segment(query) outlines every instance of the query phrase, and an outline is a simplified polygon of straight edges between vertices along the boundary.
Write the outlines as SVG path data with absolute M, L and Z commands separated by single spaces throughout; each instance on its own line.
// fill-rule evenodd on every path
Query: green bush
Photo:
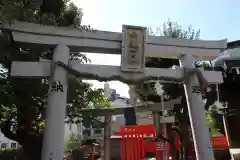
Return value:
M 147 152 L 145 155 L 146 158 L 154 158 L 156 155 L 156 153 L 154 152 Z
M 79 143 L 78 137 L 73 133 L 72 132 L 69 136 L 67 143 L 65 145 L 64 149 L 64 153 L 67 154 L 68 152 L 72 152 L 76 145 L 76 143 Z
M 0 149 L 0 160 L 14 160 L 14 158 L 18 158 L 19 156 L 19 150 L 17 149 Z

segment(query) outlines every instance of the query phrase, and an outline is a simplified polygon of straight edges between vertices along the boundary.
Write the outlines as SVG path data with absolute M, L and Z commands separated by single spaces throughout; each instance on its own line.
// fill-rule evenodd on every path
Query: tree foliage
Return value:
M 221 126 L 219 126 L 220 123 L 218 122 L 222 122 L 222 116 L 223 115 L 219 114 L 219 112 L 216 105 L 212 105 L 207 112 L 206 115 L 207 120 L 208 120 L 211 131 L 211 134 L 214 138 L 214 136 L 219 136 L 223 129 L 223 125 L 221 123 Z
M 18 142 L 23 146 L 24 150 L 28 153 L 30 158 L 40 159 L 42 140 L 42 135 L 44 127 L 48 88 L 48 79 L 21 79 L 9 77 L 10 67 L 12 61 L 39 61 L 40 58 L 51 59 L 54 48 L 45 49 L 37 48 L 21 48 L 13 40 L 10 32 L 2 32 L 1 38 L 1 49 L 0 60 L 1 66 L 0 89 L 0 102 L 1 106 L 0 111 L 0 126 L 1 130 L 5 136 Z M 36 23 L 40 24 L 70 27 L 74 27 L 79 28 L 79 33 L 83 30 L 94 31 L 90 26 L 81 25 L 81 20 L 83 13 L 81 9 L 66 0 L 0 0 L 0 19 L 2 23 L 10 23 L 14 20 Z M 91 84 L 85 83 L 80 78 L 70 77 L 69 76 L 67 121 L 73 122 L 75 121 L 79 122 L 80 117 L 84 119 L 86 123 L 91 123 L 91 121 L 86 121 L 86 118 L 90 118 L 94 120 L 94 115 L 85 115 L 79 114 L 80 109 L 90 107 L 109 106 L 108 102 L 103 95 L 102 89 L 92 89 Z M 73 52 L 71 55 L 71 59 L 79 59 L 81 63 L 86 63 L 90 60 L 83 54 L 78 52 Z

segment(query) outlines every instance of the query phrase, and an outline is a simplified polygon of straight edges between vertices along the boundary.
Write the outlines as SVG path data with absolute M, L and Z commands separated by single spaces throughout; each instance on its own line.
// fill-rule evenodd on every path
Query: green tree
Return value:
M 20 143 L 24 150 L 26 157 L 23 159 L 31 159 L 40 160 L 41 158 L 42 138 L 45 121 L 45 114 L 48 88 L 47 79 L 40 80 L 38 79 L 20 79 L 9 77 L 10 68 L 12 60 L 19 61 L 39 61 L 40 58 L 51 59 L 53 48 L 46 49 L 21 48 L 15 43 L 11 37 L 11 32 L 7 32 L 3 31 L 1 35 L 1 45 L 0 62 L 1 66 L 0 83 L 0 102 L 1 106 L 0 111 L 0 127 L 3 134 L 7 137 Z M 0 0 L 0 17 L 1 23 L 10 23 L 14 20 L 29 22 L 40 24 L 45 24 L 59 26 L 74 27 L 78 28 L 80 33 L 82 30 L 95 31 L 89 26 L 82 26 L 80 22 L 76 21 L 77 16 L 80 21 L 83 15 L 82 10 L 76 7 L 73 3 L 69 3 L 68 0 Z M 109 105 L 108 101 L 104 97 L 101 89 L 92 89 L 91 84 L 85 83 L 80 78 L 69 77 L 68 97 L 67 122 L 79 122 L 79 118 L 83 118 L 86 125 L 91 123 L 91 120 L 95 120 L 94 115 L 82 115 L 78 113 L 80 109 L 89 107 Z M 81 63 L 85 63 L 89 61 L 85 55 L 78 52 L 73 52 L 71 55 L 71 59 L 79 59 Z
M 223 113 L 221 110 L 220 112 L 218 108 L 215 104 L 211 106 L 210 106 L 207 112 L 207 119 L 210 125 L 212 137 L 219 136 L 221 136 L 225 134 L 223 123 Z
M 170 113 L 175 115 L 176 122 L 174 126 L 176 127 L 172 128 L 172 126 L 167 126 L 169 141 L 173 143 L 174 145 L 174 133 L 177 132 L 179 136 L 180 134 L 182 145 L 184 150 L 187 151 L 187 149 L 189 142 L 189 138 L 190 136 L 188 131 L 189 123 L 188 111 L 183 86 L 182 84 L 175 84 L 163 83 L 163 88 L 165 92 L 164 94 L 171 98 L 167 100 L 175 99 L 174 98 L 182 97 L 182 99 L 181 104 L 177 104 L 175 105 L 173 113 Z M 179 23 L 169 20 L 165 23 L 164 22 L 162 29 L 161 28 L 157 28 L 156 30 L 151 29 L 150 28 L 148 33 L 152 35 L 157 35 L 169 37 L 179 39 L 187 39 L 194 40 L 199 39 L 200 34 L 200 30 L 196 30 L 192 29 L 191 25 L 186 29 L 183 28 Z M 146 67 L 159 68 L 170 68 L 175 65 L 179 66 L 179 60 L 177 59 L 155 58 L 147 58 L 146 61 Z M 157 103 L 161 102 L 161 98 L 158 95 L 154 94 L 149 94 L 148 89 L 149 91 L 148 85 L 144 84 L 139 84 L 138 88 L 140 88 L 140 91 L 137 91 L 143 101 L 151 101 Z M 173 145 L 172 147 L 172 151 L 177 149 L 175 149 Z M 185 153 L 185 157 L 187 157 L 187 152 L 186 152 Z M 172 157 L 175 159 L 178 157 Z M 173 156 L 175 155 L 174 153 Z
M 72 132 L 69 136 L 68 140 L 65 146 L 64 151 L 66 153 L 73 151 L 73 149 L 75 149 L 76 142 L 77 144 L 79 141 L 78 137 L 73 133 Z

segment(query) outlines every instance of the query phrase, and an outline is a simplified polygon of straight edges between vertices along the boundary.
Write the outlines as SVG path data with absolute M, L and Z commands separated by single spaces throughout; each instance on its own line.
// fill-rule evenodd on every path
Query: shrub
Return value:
M 19 150 L 17 149 L 0 149 L 0 160 L 14 160 L 15 157 L 16 159 L 17 160 L 19 156 Z

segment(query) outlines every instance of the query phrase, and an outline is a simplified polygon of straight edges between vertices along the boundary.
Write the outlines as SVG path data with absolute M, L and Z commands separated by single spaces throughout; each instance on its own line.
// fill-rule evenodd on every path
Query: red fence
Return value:
M 136 126 L 125 126 L 121 127 L 120 132 L 115 132 L 114 134 L 123 136 L 122 137 L 121 144 L 121 150 L 122 160 L 128 160 L 143 159 L 145 155 L 145 153 L 150 152 L 158 152 L 162 153 L 167 150 L 169 151 L 170 149 L 168 144 L 165 144 L 160 141 L 158 142 L 147 141 L 143 138 L 150 137 L 154 138 L 156 137 L 155 126 L 153 125 L 138 125 Z M 213 148 L 216 149 L 224 149 L 228 148 L 228 145 L 226 137 L 213 137 L 212 139 L 211 137 Z M 180 147 L 180 142 L 179 137 L 176 137 L 176 141 L 175 143 L 178 150 Z M 189 152 L 190 152 L 194 151 L 194 147 L 192 143 L 190 147 L 189 145 Z M 158 157 L 156 157 L 156 160 L 159 160 Z

